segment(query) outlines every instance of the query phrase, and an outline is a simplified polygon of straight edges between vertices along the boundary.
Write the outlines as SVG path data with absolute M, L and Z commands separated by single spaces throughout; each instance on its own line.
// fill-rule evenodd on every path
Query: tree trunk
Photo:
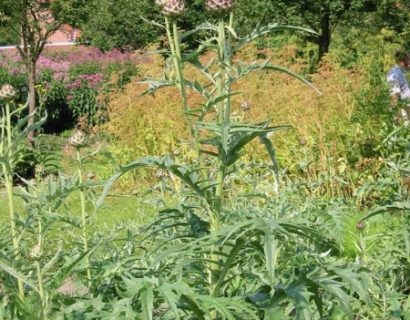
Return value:
M 331 39 L 331 29 L 330 12 L 326 12 L 322 15 L 321 20 L 321 33 L 318 38 L 318 45 L 319 49 L 318 58 L 318 62 L 320 62 L 325 54 L 329 52 L 329 50 Z
M 36 81 L 36 63 L 32 61 L 30 61 L 27 66 L 28 72 L 28 76 L 29 98 L 29 109 L 28 111 L 30 116 L 28 120 L 28 126 L 34 125 L 35 121 L 35 117 L 34 113 L 36 109 L 36 93 L 35 89 Z M 33 131 L 29 131 L 27 136 L 29 143 L 33 145 L 34 133 Z

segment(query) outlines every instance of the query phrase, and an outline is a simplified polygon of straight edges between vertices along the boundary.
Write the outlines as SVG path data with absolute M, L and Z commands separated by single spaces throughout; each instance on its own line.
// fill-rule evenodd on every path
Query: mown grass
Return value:
M 153 204 L 142 201 L 140 197 L 129 195 L 123 196 L 109 197 L 105 202 L 104 206 L 99 209 L 96 218 L 95 217 L 96 224 L 91 226 L 91 230 L 95 229 L 111 229 L 117 224 L 124 222 L 125 223 L 140 225 L 149 222 L 155 214 L 155 208 Z M 8 223 L 8 207 L 7 200 L 4 194 L 0 191 L 0 224 Z M 80 207 L 78 195 L 74 195 L 68 199 L 67 206 L 71 209 L 69 214 L 75 217 L 79 217 L 80 213 Z M 24 217 L 24 209 L 22 201 L 16 197 L 17 212 Z M 92 211 L 93 207 L 89 205 L 88 210 Z

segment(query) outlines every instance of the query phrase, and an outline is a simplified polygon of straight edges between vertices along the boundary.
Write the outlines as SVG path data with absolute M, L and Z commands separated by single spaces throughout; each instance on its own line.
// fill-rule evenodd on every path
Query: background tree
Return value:
M 258 23 L 262 25 L 273 22 L 306 26 L 318 31 L 320 36 L 308 39 L 318 44 L 318 54 L 319 60 L 328 52 L 333 32 L 338 25 L 351 20 L 362 21 L 368 12 L 373 12 L 381 1 L 388 2 L 394 0 L 302 0 L 279 1 L 267 0 L 257 0 L 250 2 L 246 0 L 239 0 L 236 5 L 235 14 L 238 33 L 243 35 L 254 29 Z M 108 0 L 91 0 L 91 6 L 92 16 L 83 27 L 83 39 L 105 51 L 114 47 L 125 48 L 140 48 L 158 40 L 160 33 L 157 28 L 143 22 L 142 17 L 152 20 L 158 20 L 160 16 L 157 8 L 155 8 L 153 0 L 119 0 L 115 2 Z M 204 20 L 204 0 L 185 0 L 187 11 L 179 24 L 182 29 L 188 30 Z M 212 20 L 212 16 L 208 16 L 206 20 Z
M 9 32 L 11 37 L 20 39 L 17 49 L 27 70 L 28 77 L 29 99 L 29 114 L 33 114 L 36 109 L 36 94 L 35 90 L 36 82 L 36 64 L 50 36 L 67 23 L 74 25 L 86 17 L 86 0 L 2 0 L 0 3 L 0 26 Z M 35 122 L 34 115 L 28 120 L 28 127 Z M 28 141 L 32 142 L 34 132 L 30 132 Z
M 105 51 L 113 48 L 132 49 L 142 48 L 148 44 L 157 40 L 159 35 L 158 29 L 149 24 L 144 22 L 141 17 L 152 20 L 157 18 L 159 13 L 152 0 L 119 0 L 115 1 L 109 0 L 91 0 L 89 4 L 89 10 L 93 13 L 82 27 L 82 41 L 97 47 Z
M 14 34 L 12 34 L 9 32 L 9 28 L 5 28 L 0 25 L 0 46 L 14 45 L 19 42 L 19 41 L 18 37 Z
M 391 40 L 401 44 L 404 49 L 410 51 L 410 0 L 380 0 L 377 9 L 377 11 L 373 14 L 371 23 L 367 26 L 373 29 L 371 31 L 372 33 L 379 32 L 383 28 L 391 30 L 398 36 Z
M 89 10 L 93 13 L 82 27 L 82 41 L 88 44 L 95 46 L 104 51 L 114 48 L 120 48 L 125 50 L 142 48 L 151 43 L 155 43 L 160 39 L 162 30 L 144 21 L 143 18 L 150 20 L 162 21 L 160 10 L 155 5 L 153 0 L 91 0 L 89 6 Z M 180 23 L 181 27 L 186 30 L 191 29 L 203 21 L 204 11 L 204 0 L 185 0 L 187 11 Z
M 369 12 L 373 12 L 376 9 L 378 0 L 303 0 L 271 1 L 257 0 L 251 5 L 245 0 L 240 0 L 239 5 L 238 12 L 241 25 L 249 28 L 259 23 L 264 24 L 275 21 L 281 23 L 306 26 L 317 31 L 319 35 L 308 39 L 318 44 L 318 61 L 320 61 L 325 54 L 328 53 L 333 33 L 337 26 L 347 21 L 351 23 L 351 19 L 354 18 L 358 21 L 362 20 Z

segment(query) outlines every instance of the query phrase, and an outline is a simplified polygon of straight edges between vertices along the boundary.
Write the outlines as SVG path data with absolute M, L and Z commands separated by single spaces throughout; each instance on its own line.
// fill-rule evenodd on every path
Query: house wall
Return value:
M 64 47 L 68 47 L 74 45 L 79 39 L 81 34 L 80 30 L 67 25 L 64 25 L 52 35 L 49 37 L 48 42 L 46 46 L 50 48 L 54 48 L 58 50 L 57 48 L 63 49 Z M 14 46 L 0 46 L 0 51 L 16 50 Z

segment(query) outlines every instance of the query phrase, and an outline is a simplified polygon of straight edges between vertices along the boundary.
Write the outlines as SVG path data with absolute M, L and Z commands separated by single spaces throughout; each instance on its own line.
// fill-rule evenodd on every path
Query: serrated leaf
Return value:
M 32 289 L 38 293 L 39 293 L 39 290 L 35 284 L 29 279 L 19 271 L 17 270 L 4 259 L 0 256 L 0 268 L 13 277 L 17 280 L 20 280 Z

